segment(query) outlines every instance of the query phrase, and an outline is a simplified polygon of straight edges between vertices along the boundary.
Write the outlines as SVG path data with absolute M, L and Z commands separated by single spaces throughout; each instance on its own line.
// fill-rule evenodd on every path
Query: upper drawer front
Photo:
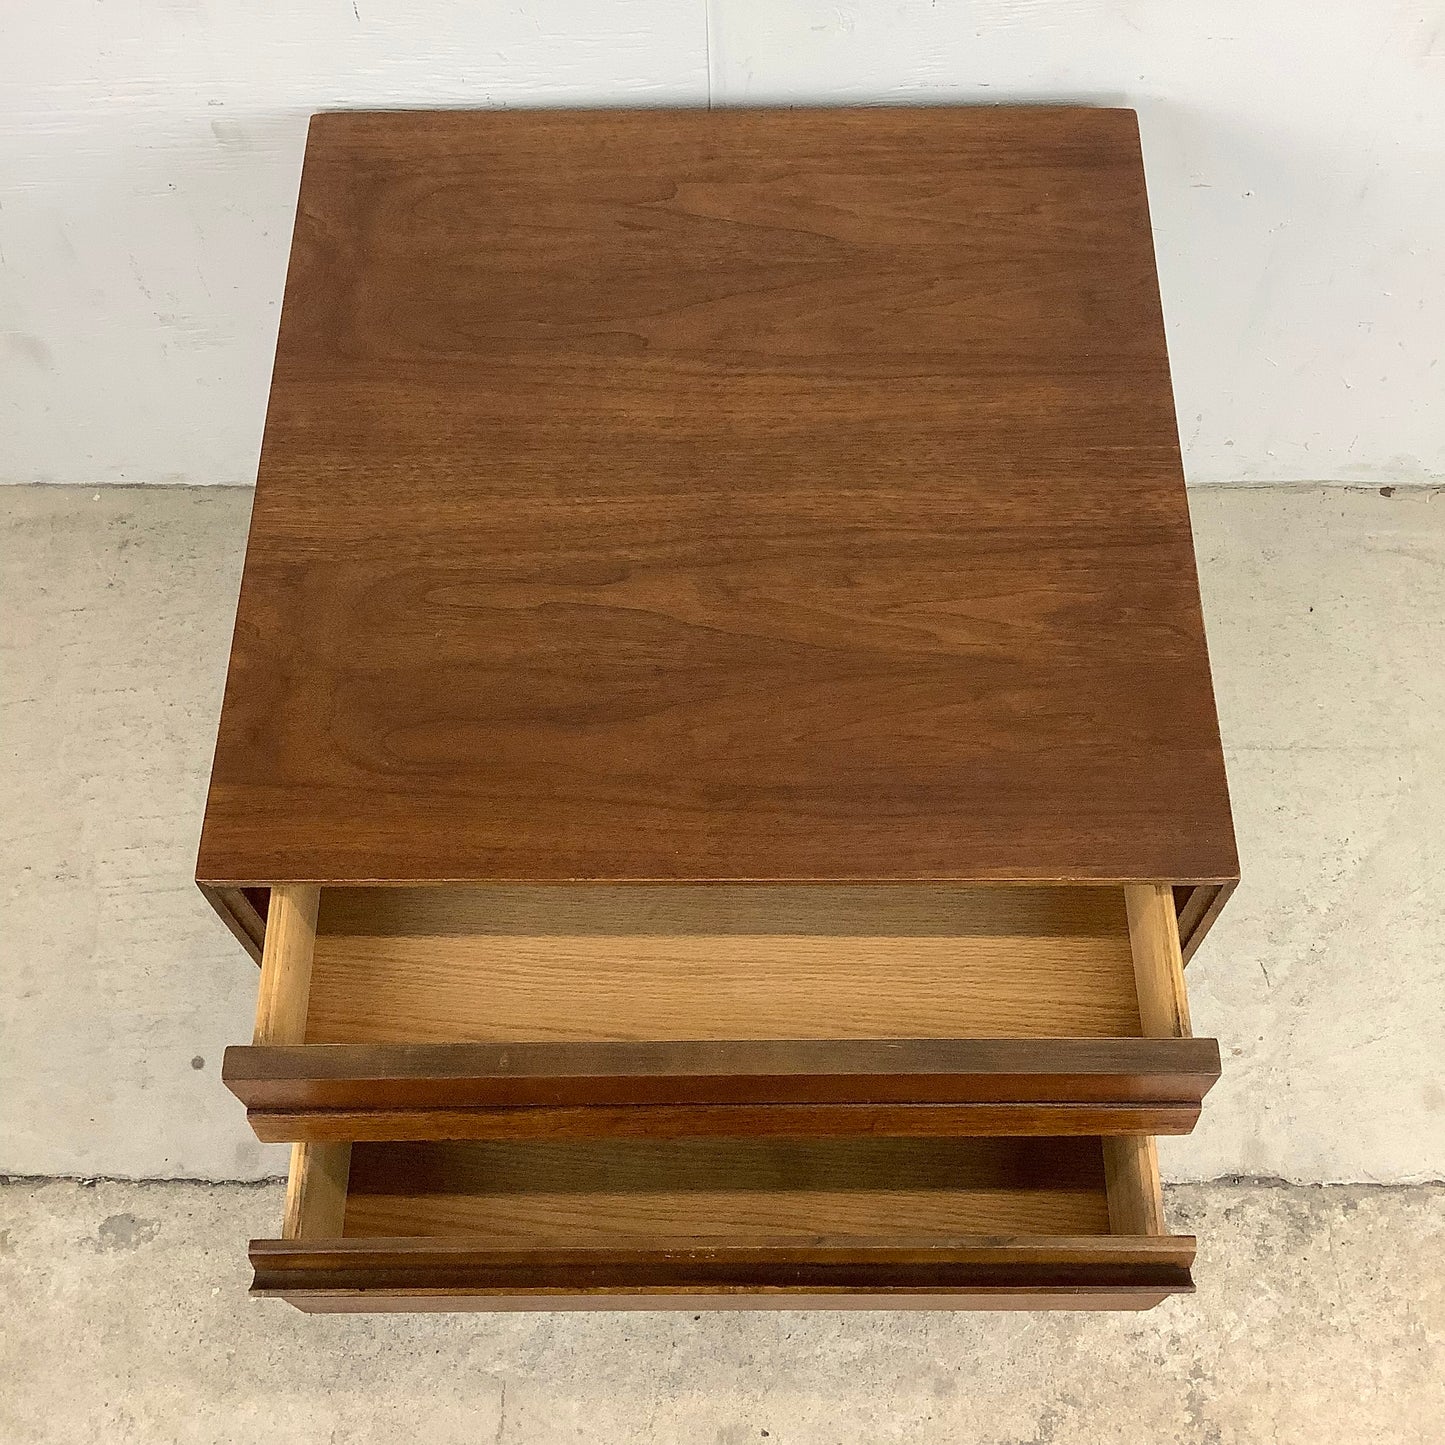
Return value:
M 1101 887 L 853 887 L 273 889 L 254 1047 L 228 1050 L 225 1076 L 263 1139 L 519 1138 L 552 1135 L 734 1133 L 1070 1134 L 1187 1132 L 1219 1067 L 1214 1041 L 1190 1039 L 1171 889 L 1164 886 Z

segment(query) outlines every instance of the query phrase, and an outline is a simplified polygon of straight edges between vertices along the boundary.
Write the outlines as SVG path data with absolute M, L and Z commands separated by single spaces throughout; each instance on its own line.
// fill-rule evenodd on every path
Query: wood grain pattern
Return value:
M 468 1236 L 491 1243 L 540 1246 L 737 1245 L 757 1241 L 809 1245 L 827 1237 L 868 1238 L 1108 1234 L 1110 1225 L 1099 1139 L 835 1140 L 721 1140 L 355 1145 L 344 1229 L 346 1236 Z
M 1125 1135 L 1105 1138 L 1102 1142 L 1111 1229 L 1118 1235 L 1161 1236 L 1165 1234 L 1161 1185 L 1155 1140 L 1149 1136 Z
M 1197 1103 L 1219 1072 L 1215 1041 L 1190 1039 L 781 1040 L 407 1045 L 328 1045 L 228 1049 L 223 1078 L 248 1107 L 385 1108 L 445 1103 L 458 1108 L 567 1104 L 666 1104 L 701 1103 L 1165 1101 Z
M 197 872 L 205 883 L 529 881 L 1228 880 L 1238 873 L 1196 587 L 1135 119 L 1131 112 L 1070 108 L 384 114 L 320 115 L 311 127 L 239 612 Z
M 1181 1038 L 1190 1036 L 1191 1026 L 1173 892 L 1168 884 L 1157 884 L 1128 884 L 1124 890 L 1135 973 L 1138 1007 L 1144 1035 L 1157 1038 Z
M 1203 885 L 1193 890 L 1187 908 L 1180 912 L 1179 921 L 1182 961 L 1186 966 L 1202 943 L 1237 886 L 1237 881 L 1216 885 Z
M 255 906 L 246 890 L 230 888 L 213 888 L 201 883 L 200 890 L 206 900 L 252 959 L 259 965 L 262 958 L 265 924 L 265 917 Z
M 596 1307 L 600 1300 L 619 1308 L 767 1306 L 789 1300 L 797 1307 L 1109 1308 L 1147 1308 L 1167 1294 L 1192 1289 L 1193 1239 L 1122 1228 L 1100 1139 L 711 1141 L 496 1144 L 360 1144 L 353 1148 L 343 1230 L 329 1238 L 253 1240 L 254 1289 L 317 1310 Z
M 802 1247 L 782 1241 L 661 1248 L 651 1242 L 612 1243 L 604 1247 L 510 1246 L 456 1239 L 343 1239 L 299 1245 L 290 1241 L 254 1240 L 251 1245 L 255 1294 L 283 1296 L 311 1310 L 549 1308 L 1148 1308 L 1169 1293 L 1191 1291 L 1192 1238 L 1124 1240 L 1112 1236 L 921 1240 L 889 1234 L 869 1241 L 818 1239 Z
M 448 1107 L 376 1110 L 251 1110 L 247 1117 L 257 1137 L 264 1142 L 500 1141 L 628 1139 L 877 1137 L 938 1138 L 1001 1136 L 1029 1138 L 1132 1133 L 1143 1129 L 1160 1136 L 1189 1134 L 1198 1122 L 1200 1106 L 1176 1103 L 1082 1104 L 1064 1102 L 977 1104 L 825 1104 L 554 1106 L 455 1109 Z
M 306 1038 L 311 1043 L 481 1042 L 852 1038 L 1121 1037 L 1140 1033 L 1132 955 L 1121 891 L 1102 888 L 639 888 L 326 889 L 315 950 Z
M 1214 1040 L 1050 1040 L 798 1040 L 656 1043 L 354 1046 L 314 1044 L 296 1048 L 231 1048 L 226 1053 L 222 1079 L 247 1106 L 249 1121 L 261 1139 L 463 1139 L 715 1134 L 1098 1134 L 1108 1132 L 1188 1133 L 1220 1068 Z
M 1189 941 L 1199 929 L 1216 898 L 1222 890 L 1222 885 L 1179 886 L 1173 889 L 1173 899 L 1177 920 L 1177 931 L 1180 939 L 1183 962 L 1188 963 Z
M 282 1235 L 288 1240 L 304 1240 L 339 1236 L 343 1229 L 350 1171 L 352 1146 L 349 1142 L 297 1143 L 293 1145 L 284 1206 Z
M 307 1034 L 308 1001 L 321 890 L 311 885 L 292 885 L 272 888 L 263 949 L 253 1041 L 258 1046 L 300 1044 Z

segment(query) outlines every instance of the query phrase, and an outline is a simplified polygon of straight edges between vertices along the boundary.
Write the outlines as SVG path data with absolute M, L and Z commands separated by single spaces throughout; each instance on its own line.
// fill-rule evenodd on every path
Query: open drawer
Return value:
M 297 1145 L 294 1154 L 283 1239 L 252 1241 L 253 1293 L 284 1297 L 308 1311 L 433 1309 L 742 1307 L 1147 1308 L 1171 1293 L 1190 1290 L 1194 1239 L 1165 1235 L 1153 1141 L 1146 1138 L 1042 1138 L 605 1141 Z
M 1190 1037 L 1173 892 L 1166 884 L 1118 886 L 823 886 L 276 888 L 271 891 L 254 1046 L 227 1050 L 223 1078 L 246 1105 L 257 1135 L 267 1141 L 512 1140 L 633 1137 L 1071 1135 L 1187 1133 L 1220 1069 L 1216 1043 Z

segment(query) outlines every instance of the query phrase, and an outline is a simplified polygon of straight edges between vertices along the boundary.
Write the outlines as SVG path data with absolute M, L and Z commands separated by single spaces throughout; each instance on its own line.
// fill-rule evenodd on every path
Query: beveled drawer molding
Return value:
M 301 887 L 274 890 L 253 1047 L 227 1050 L 224 1076 L 263 1140 L 531 1138 L 609 1134 L 1071 1134 L 1188 1132 L 1220 1067 L 1215 1041 L 1191 1039 L 1170 889 L 1136 884 L 1124 889 L 841 889 L 521 890 L 340 891 Z M 671 1025 L 682 1037 L 611 1038 L 611 1032 L 662 1033 Z M 950 1037 L 940 1031 L 973 1025 L 981 1037 Z M 923 1025 L 941 1032 L 923 1039 L 901 1033 Z
M 251 1244 L 257 1292 L 284 1297 L 307 1311 L 534 1308 L 876 1307 L 1143 1309 L 1191 1286 L 1194 1239 L 1164 1234 L 1153 1141 L 1133 1136 L 1117 1139 L 875 1139 L 628 1141 L 483 1144 L 296 1145 L 284 1237 Z
M 1124 1039 L 835 1040 L 765 1040 L 592 1044 L 307 1045 L 288 1048 L 231 1047 L 223 1078 L 245 1105 L 258 1137 L 269 1142 L 340 1139 L 470 1139 L 643 1134 L 1064 1134 L 1114 1132 L 1186 1133 L 1197 1120 L 1201 1098 L 1219 1075 L 1218 1044 L 1209 1039 Z

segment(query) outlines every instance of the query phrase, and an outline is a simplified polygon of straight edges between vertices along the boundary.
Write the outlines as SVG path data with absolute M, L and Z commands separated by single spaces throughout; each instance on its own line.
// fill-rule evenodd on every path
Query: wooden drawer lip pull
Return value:
M 926 1294 L 930 1293 L 1021 1294 L 1064 1292 L 1188 1292 L 1196 1241 L 1186 1236 L 1130 1238 L 1098 1236 L 1073 1239 L 961 1239 L 953 1241 L 838 1241 L 687 1248 L 616 1244 L 597 1248 L 506 1247 L 467 1240 L 411 1239 L 254 1240 L 250 1248 L 256 1294 L 286 1296 L 310 1292 L 392 1291 L 402 1294 L 526 1294 L 540 1292 L 757 1291 Z
M 1219 1052 L 1213 1039 L 832 1040 L 571 1044 L 311 1045 L 231 1047 L 226 1051 L 222 1079 L 249 1108 L 267 1110 L 503 1107 L 658 1104 L 957 1102 L 1198 1103 L 1219 1075 Z
M 248 1119 L 259 1140 L 273 1143 L 308 1142 L 509 1141 L 776 1137 L 798 1139 L 825 1137 L 880 1136 L 909 1138 L 1106 1136 L 1119 1134 L 1186 1135 L 1197 1125 L 1201 1107 L 1186 1103 L 917 1103 L 867 1104 L 856 1103 L 532 1106 L 491 1108 L 248 1110 Z

